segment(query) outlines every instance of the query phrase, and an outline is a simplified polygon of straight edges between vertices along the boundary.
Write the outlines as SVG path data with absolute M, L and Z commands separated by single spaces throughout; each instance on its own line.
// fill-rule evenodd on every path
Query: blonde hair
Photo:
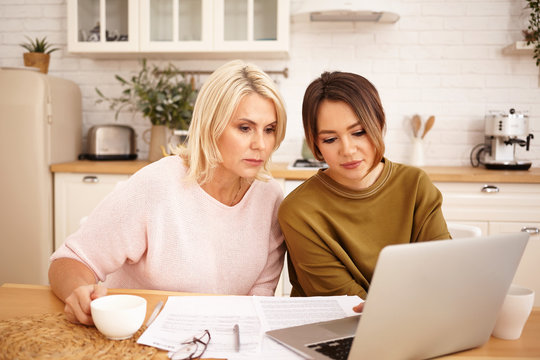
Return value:
M 176 153 L 182 157 L 187 167 L 187 178 L 202 184 L 212 180 L 215 168 L 223 161 L 216 142 L 223 133 L 240 101 L 246 95 L 255 93 L 271 100 L 275 106 L 277 120 L 276 129 L 276 142 L 272 151 L 276 150 L 284 138 L 286 126 L 286 115 L 283 101 L 275 84 L 270 77 L 257 66 L 238 60 L 234 60 L 223 65 L 212 73 L 202 87 L 195 102 L 192 120 L 189 129 L 187 146 L 179 149 Z M 257 175 L 256 179 L 265 180 L 270 177 L 267 160 Z

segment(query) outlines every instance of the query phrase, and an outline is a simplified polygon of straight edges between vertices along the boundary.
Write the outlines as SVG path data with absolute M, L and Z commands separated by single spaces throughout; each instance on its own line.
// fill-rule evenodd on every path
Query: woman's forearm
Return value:
M 92 270 L 82 263 L 76 260 L 68 258 L 59 258 L 52 262 L 49 269 L 49 279 L 52 290 L 56 296 L 64 302 L 67 297 L 78 287 L 83 285 L 96 284 L 96 279 Z

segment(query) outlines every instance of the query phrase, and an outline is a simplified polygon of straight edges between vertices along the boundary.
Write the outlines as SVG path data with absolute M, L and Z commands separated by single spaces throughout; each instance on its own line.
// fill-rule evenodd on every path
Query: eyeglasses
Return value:
M 194 337 L 190 340 L 186 341 L 182 343 L 180 348 L 174 352 L 169 352 L 169 358 L 173 360 L 193 360 L 200 359 L 206 350 L 211 338 L 210 334 L 208 330 L 204 330 L 204 332 L 199 337 Z

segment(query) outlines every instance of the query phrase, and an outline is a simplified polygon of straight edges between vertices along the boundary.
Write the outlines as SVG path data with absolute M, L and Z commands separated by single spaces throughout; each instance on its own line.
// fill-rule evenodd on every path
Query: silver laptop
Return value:
M 336 320 L 270 331 L 265 334 L 308 359 L 425 359 L 476 347 L 487 342 L 494 326 L 498 312 L 514 276 L 529 237 L 526 233 L 508 234 L 387 246 L 380 253 L 362 315 Z M 341 357 L 336 355 L 341 341 L 349 342 L 350 349 L 346 349 Z

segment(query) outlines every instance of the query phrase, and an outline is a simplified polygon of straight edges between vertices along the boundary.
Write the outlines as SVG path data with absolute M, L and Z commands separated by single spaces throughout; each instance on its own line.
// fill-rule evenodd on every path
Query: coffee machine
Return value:
M 530 145 L 530 140 L 534 138 L 533 134 L 529 132 L 529 116 L 512 108 L 508 112 L 494 111 L 490 111 L 485 118 L 485 142 L 474 147 L 471 153 L 471 164 L 474 166 L 483 165 L 488 169 L 521 170 L 528 170 L 531 166 L 531 162 L 518 160 L 515 155 L 517 146 L 524 147 L 529 151 Z

